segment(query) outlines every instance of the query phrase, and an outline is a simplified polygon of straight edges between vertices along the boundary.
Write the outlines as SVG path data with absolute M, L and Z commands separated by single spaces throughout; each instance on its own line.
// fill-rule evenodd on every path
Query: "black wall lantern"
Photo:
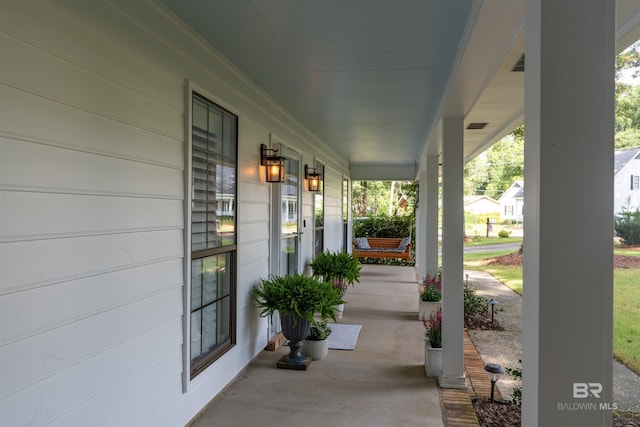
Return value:
M 310 168 L 305 163 L 305 178 L 307 181 L 307 187 L 308 191 L 313 191 L 315 192 L 320 191 L 321 175 L 317 172 L 317 168 Z
M 271 183 L 278 182 L 284 182 L 284 162 L 285 158 L 277 155 L 278 150 L 269 148 L 264 144 L 261 144 L 261 165 L 266 167 L 266 181 Z

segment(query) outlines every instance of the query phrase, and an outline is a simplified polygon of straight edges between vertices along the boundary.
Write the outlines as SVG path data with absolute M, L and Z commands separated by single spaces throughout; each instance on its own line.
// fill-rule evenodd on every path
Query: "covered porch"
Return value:
M 313 362 L 306 372 L 276 369 L 276 361 L 289 350 L 284 346 L 275 351 L 262 351 L 235 380 L 192 421 L 190 427 L 256 425 L 258 420 L 262 426 L 282 425 L 283 419 L 293 425 L 317 425 L 320 419 L 323 425 L 342 426 L 370 426 L 395 425 L 410 426 L 477 425 L 470 398 L 474 394 L 488 396 L 490 388 L 488 380 L 482 368 L 482 361 L 470 340 L 465 341 L 465 365 L 470 385 L 469 390 L 440 389 L 435 378 L 426 377 L 424 367 L 424 326 L 415 318 L 418 307 L 415 269 L 411 267 L 374 265 L 363 265 L 360 283 L 347 291 L 345 314 L 337 323 L 362 325 L 354 351 L 331 350 L 325 359 Z
M 373 274 L 367 269 L 342 322 L 364 324 L 357 350 L 314 364 L 304 377 L 272 368 L 278 355 L 261 353 L 271 330 L 251 304 L 250 291 L 261 277 L 286 271 L 283 260 L 303 269 L 317 248 L 346 251 L 352 239 L 350 181 L 419 179 L 421 195 L 417 221 L 417 278 L 437 267 L 438 203 L 443 207 L 443 319 L 445 364 L 439 384 L 453 393 L 466 393 L 462 301 L 463 165 L 526 120 L 526 182 L 523 359 L 523 425 L 610 425 L 612 386 L 612 205 L 614 56 L 640 37 L 640 4 L 635 0 L 522 0 L 305 2 L 301 1 L 51 0 L 1 3 L 2 29 L 0 156 L 0 360 L 0 407 L 5 425 L 137 425 L 172 426 L 186 424 L 214 397 L 223 403 L 215 416 L 223 416 L 227 400 L 248 376 L 263 394 L 235 393 L 234 423 L 256 410 L 295 418 L 301 405 L 328 420 L 342 412 L 358 416 L 358 424 L 392 415 L 394 424 L 442 420 L 435 383 L 422 376 L 422 325 L 415 320 L 415 271 Z M 192 230 L 202 224 L 190 211 L 196 203 L 193 146 L 209 122 L 193 112 L 195 103 L 207 101 L 199 108 L 225 117 L 226 128 L 211 118 L 211 169 L 222 170 L 233 191 L 214 192 L 218 182 L 210 178 L 211 213 L 234 193 L 233 239 L 193 250 Z M 203 335 L 200 255 L 229 268 L 219 300 L 223 319 Z M 264 178 L 263 145 L 288 155 L 290 194 Z M 303 170 L 322 166 L 324 192 L 320 199 L 304 185 Z M 277 387 L 303 400 L 295 405 L 278 406 Z M 557 409 L 580 400 L 601 409 L 581 412 Z M 310 381 L 340 378 L 341 391 L 323 389 Z M 593 384 L 603 392 L 576 396 L 575 385 Z M 567 206 L 568 225 L 557 222 L 559 205 Z M 300 220 L 290 228 L 281 225 L 284 212 Z M 324 223 L 316 229 L 314 213 L 321 203 Z M 229 149 L 215 161 L 216 143 Z M 219 223 L 206 217 L 213 237 Z

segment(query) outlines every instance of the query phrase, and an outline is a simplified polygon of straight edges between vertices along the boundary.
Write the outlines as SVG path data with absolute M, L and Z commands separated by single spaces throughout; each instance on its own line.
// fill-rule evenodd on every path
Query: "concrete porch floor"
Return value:
M 297 425 L 320 426 L 443 426 L 443 412 L 441 408 L 441 396 L 436 380 L 425 376 L 424 365 L 424 327 L 417 317 L 418 306 L 415 269 L 410 267 L 363 265 L 360 282 L 347 291 L 344 317 L 338 323 L 363 325 L 354 351 L 330 350 L 326 359 L 312 362 L 307 371 L 276 369 L 276 361 L 289 350 L 286 346 L 273 352 L 263 351 L 246 370 L 189 425 L 198 427 L 211 426 L 266 426 Z

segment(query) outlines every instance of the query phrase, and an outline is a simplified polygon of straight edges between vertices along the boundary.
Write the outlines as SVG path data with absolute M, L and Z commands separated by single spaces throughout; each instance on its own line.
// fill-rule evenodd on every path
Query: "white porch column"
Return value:
M 437 271 L 438 267 L 438 195 L 439 190 L 438 183 L 439 170 L 438 155 L 428 155 L 426 159 L 426 178 L 425 182 L 426 192 L 423 205 L 425 209 L 426 218 L 425 243 L 426 260 L 425 271 L 423 277 L 429 272 L 434 275 Z
M 426 251 L 426 242 L 427 238 L 426 233 L 426 207 L 427 189 L 426 166 L 425 167 L 426 157 L 421 162 L 419 174 L 419 199 L 418 208 L 416 212 L 416 235 L 415 262 L 417 279 L 419 283 L 425 275 L 427 270 Z
M 464 228 L 463 195 L 463 118 L 444 118 L 443 123 L 443 186 L 442 219 L 443 229 L 442 252 L 443 280 L 443 341 L 442 345 L 443 371 L 439 379 L 440 386 L 444 388 L 466 388 L 466 382 L 464 372 L 463 331 L 464 325 L 463 302 L 463 250 Z
M 426 276 L 427 272 L 435 274 L 438 268 L 438 176 L 439 172 L 438 159 L 438 155 L 428 155 L 423 160 L 420 172 L 419 209 L 417 217 L 417 236 L 416 261 L 418 268 L 419 282 Z
M 523 328 L 523 426 L 611 426 L 612 380 L 612 283 L 614 66 L 615 2 L 608 0 L 527 0 L 526 4 L 525 145 L 525 210 Z

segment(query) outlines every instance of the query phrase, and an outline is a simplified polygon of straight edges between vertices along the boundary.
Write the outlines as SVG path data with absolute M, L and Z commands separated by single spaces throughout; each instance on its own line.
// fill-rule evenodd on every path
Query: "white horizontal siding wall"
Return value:
M 346 172 L 346 163 L 325 152 L 322 144 L 155 1 L 2 1 L 0 40 L 0 323 L 0 412 L 3 426 L 32 425 L 181 425 L 187 422 L 259 353 L 268 339 L 266 320 L 258 317 L 248 294 L 259 278 L 268 275 L 270 238 L 270 187 L 259 174 L 259 144 L 267 143 L 271 131 L 293 142 L 308 160 L 323 150 L 323 160 L 331 170 L 326 179 L 327 246 L 338 248 L 341 241 L 341 175 Z M 239 113 L 237 346 L 183 388 L 184 168 L 185 112 L 185 81 L 190 78 L 219 104 Z M 312 253 L 311 240 L 304 240 L 303 259 Z M 309 206 L 308 192 L 302 202 Z

